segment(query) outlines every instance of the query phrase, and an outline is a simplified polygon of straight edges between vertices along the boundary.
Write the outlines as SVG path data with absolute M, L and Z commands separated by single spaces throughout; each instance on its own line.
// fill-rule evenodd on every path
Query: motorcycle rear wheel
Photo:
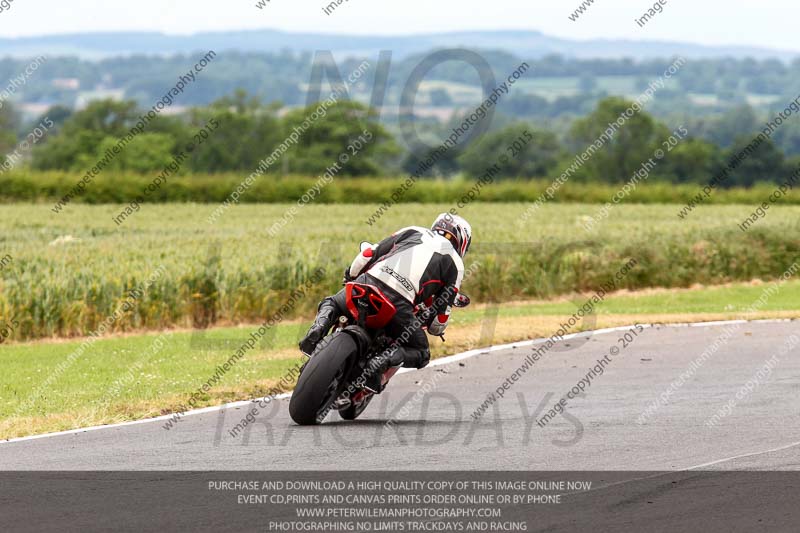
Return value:
M 290 400 L 289 409 L 291 418 L 299 425 L 313 425 L 321 423 L 330 410 L 330 406 L 342 393 L 346 385 L 346 377 L 351 366 L 353 357 L 357 354 L 358 348 L 354 339 L 347 334 L 339 332 L 332 335 L 326 343 L 305 365 Z

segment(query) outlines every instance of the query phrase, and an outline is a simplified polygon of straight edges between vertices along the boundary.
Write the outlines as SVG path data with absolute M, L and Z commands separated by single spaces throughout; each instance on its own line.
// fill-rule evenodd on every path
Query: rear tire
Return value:
M 291 397 L 289 408 L 291 418 L 299 425 L 313 425 L 321 423 L 329 411 L 331 405 L 344 390 L 346 383 L 346 377 L 350 368 L 352 357 L 357 354 L 358 348 L 354 339 L 345 333 L 337 332 L 326 343 L 306 364 L 299 378 L 295 389 Z

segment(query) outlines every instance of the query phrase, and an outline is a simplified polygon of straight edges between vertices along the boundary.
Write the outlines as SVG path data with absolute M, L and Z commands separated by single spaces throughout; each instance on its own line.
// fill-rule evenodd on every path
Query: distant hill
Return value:
M 200 33 L 189 35 L 169 35 L 152 32 L 135 32 L 72 34 L 0 39 L 0 56 L 26 57 L 39 54 L 52 55 L 76 55 L 85 59 L 98 59 L 112 56 L 142 54 L 170 55 L 212 49 L 217 51 L 232 50 L 247 52 L 263 52 L 331 50 L 340 57 L 354 55 L 373 55 L 379 50 L 392 50 L 396 59 L 435 48 L 463 46 L 474 49 L 504 50 L 521 57 L 536 58 L 551 54 L 577 58 L 610 58 L 629 57 L 635 59 L 663 58 L 679 55 L 689 58 L 751 57 L 757 59 L 774 58 L 789 60 L 799 56 L 800 52 L 743 46 L 707 46 L 688 43 L 660 41 L 602 40 L 572 40 L 549 36 L 537 31 L 485 31 L 392 36 L 362 36 L 284 32 L 275 30 Z

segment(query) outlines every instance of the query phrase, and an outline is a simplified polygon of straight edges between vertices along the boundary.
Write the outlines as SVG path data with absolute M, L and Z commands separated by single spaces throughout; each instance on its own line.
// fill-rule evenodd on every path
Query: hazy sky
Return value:
M 796 15 L 800 10 L 798 3 L 788 0 L 668 0 L 663 12 L 644 27 L 637 26 L 634 20 L 654 4 L 648 0 L 597 0 L 575 23 L 567 18 L 582 0 L 404 0 L 391 2 L 386 0 L 347 0 L 329 16 L 321 8 L 332 0 L 271 0 L 263 10 L 255 7 L 257 0 L 13 0 L 11 8 L 0 13 L 0 35 L 4 37 L 93 31 L 156 30 L 171 33 L 193 33 L 197 31 L 269 28 L 297 31 L 370 34 L 397 34 L 482 29 L 536 29 L 549 34 L 573 38 L 630 38 L 654 40 L 676 40 L 709 44 L 740 44 L 800 51 L 800 33 L 796 28 Z

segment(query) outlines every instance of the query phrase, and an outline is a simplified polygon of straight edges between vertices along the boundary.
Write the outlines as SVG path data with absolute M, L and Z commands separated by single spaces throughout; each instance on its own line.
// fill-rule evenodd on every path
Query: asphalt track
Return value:
M 344 422 L 334 412 L 321 427 L 296 427 L 289 418 L 286 399 L 277 400 L 263 410 L 243 434 L 233 437 L 228 432 L 246 415 L 249 405 L 238 405 L 187 416 L 167 431 L 162 420 L 0 443 L 0 470 L 537 470 L 623 470 L 627 471 L 702 470 L 800 470 L 800 345 L 781 355 L 780 351 L 800 329 L 795 321 L 756 322 L 646 328 L 624 348 L 620 339 L 626 330 L 583 334 L 560 342 L 537 361 L 476 423 L 470 415 L 519 366 L 535 346 L 527 345 L 490 351 L 452 363 L 400 374 L 356 422 Z M 557 416 L 543 428 L 534 422 L 565 394 L 614 346 L 620 350 L 580 398 L 569 400 L 566 416 Z M 638 417 L 718 339 L 729 337 L 699 366 L 646 421 Z M 738 393 L 771 357 L 774 363 L 770 375 L 740 399 L 730 413 L 711 428 L 704 423 Z

